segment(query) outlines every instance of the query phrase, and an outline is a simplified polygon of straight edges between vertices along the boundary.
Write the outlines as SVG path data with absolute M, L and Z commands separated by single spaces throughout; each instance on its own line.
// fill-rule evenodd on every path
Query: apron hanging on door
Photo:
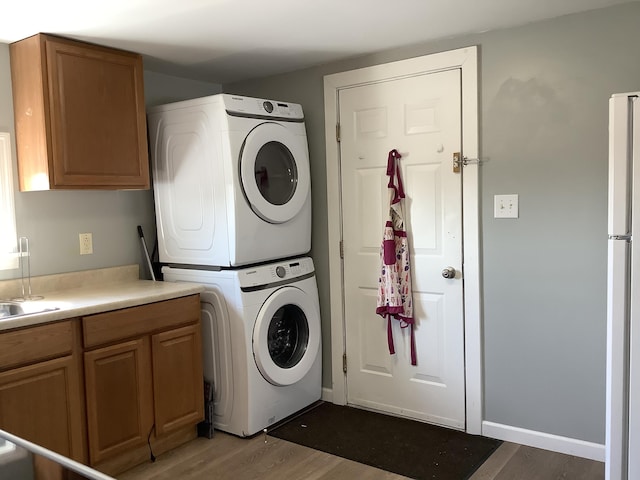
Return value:
M 411 282 L 410 256 L 403 212 L 403 201 L 405 197 L 400 172 L 399 160 L 402 156 L 394 149 L 389 152 L 387 170 L 386 174 L 389 178 L 390 200 L 389 215 L 385 225 L 383 239 L 380 252 L 381 266 L 376 313 L 387 318 L 387 338 L 390 355 L 395 353 L 392 330 L 392 318 L 399 320 L 401 327 L 410 329 L 411 356 L 411 365 L 417 365 L 415 346 L 414 325 Z

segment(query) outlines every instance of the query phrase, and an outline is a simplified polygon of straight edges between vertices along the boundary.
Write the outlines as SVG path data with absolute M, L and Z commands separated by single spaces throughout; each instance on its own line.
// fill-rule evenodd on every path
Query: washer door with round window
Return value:
M 277 290 L 269 296 L 259 311 L 253 330 L 253 351 L 256 364 L 264 379 L 277 386 L 284 386 L 293 384 L 304 378 L 311 369 L 318 354 L 320 345 L 320 319 L 317 305 L 308 294 L 297 288 L 289 286 Z
M 310 192 L 310 177 L 307 145 L 305 135 L 296 135 L 280 124 L 268 122 L 259 125 L 246 136 L 240 155 L 240 174 L 243 192 L 253 211 L 262 219 L 270 223 L 283 223 L 292 219 L 300 212 Z

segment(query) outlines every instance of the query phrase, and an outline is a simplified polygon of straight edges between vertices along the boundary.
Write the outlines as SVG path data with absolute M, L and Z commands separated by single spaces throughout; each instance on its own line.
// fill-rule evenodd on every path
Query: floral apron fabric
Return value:
M 396 149 L 389 151 L 387 170 L 386 174 L 389 178 L 390 200 L 389 216 L 385 224 L 383 239 L 380 251 L 381 266 L 376 313 L 387 318 L 387 337 L 390 355 L 395 353 L 392 330 L 392 319 L 400 320 L 401 328 L 410 328 L 411 355 L 411 365 L 417 365 L 415 346 L 414 325 L 411 280 L 410 256 L 403 212 L 403 199 L 405 198 L 398 160 L 402 157 Z

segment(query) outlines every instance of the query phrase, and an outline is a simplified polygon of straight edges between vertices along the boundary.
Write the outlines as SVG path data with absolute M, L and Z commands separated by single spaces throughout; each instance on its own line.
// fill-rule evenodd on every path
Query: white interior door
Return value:
M 453 153 L 461 151 L 461 81 L 459 68 L 435 73 L 417 75 L 345 89 L 339 92 L 340 146 L 344 256 L 345 339 L 347 359 L 347 399 L 348 403 L 461 429 L 465 429 L 465 401 L 464 332 L 462 278 L 462 186 L 460 173 L 454 173 L 452 166 Z M 387 344 L 386 320 L 375 314 L 380 264 L 380 244 L 389 206 L 386 170 L 388 152 L 395 147 L 402 155 L 400 162 L 405 188 L 405 217 L 411 256 L 417 366 L 410 365 L 410 329 L 401 329 L 398 321 L 392 320 L 396 355 L 390 356 Z M 452 266 L 456 272 L 455 278 L 444 278 L 441 271 Z

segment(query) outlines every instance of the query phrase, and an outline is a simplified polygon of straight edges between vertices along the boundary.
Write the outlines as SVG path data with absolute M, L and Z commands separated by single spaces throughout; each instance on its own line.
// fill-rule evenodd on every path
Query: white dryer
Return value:
M 214 428 L 240 436 L 250 436 L 303 409 L 321 398 L 321 326 L 318 295 L 312 258 L 304 257 L 249 268 L 214 271 L 163 267 L 164 281 L 201 283 L 207 288 L 201 293 L 203 342 L 203 368 L 205 378 L 214 384 Z
M 161 263 L 173 264 L 235 267 L 305 254 L 311 249 L 311 188 L 307 140 L 302 108 L 299 104 L 223 94 L 152 107 L 148 111 L 148 119 L 158 235 L 159 259 Z

